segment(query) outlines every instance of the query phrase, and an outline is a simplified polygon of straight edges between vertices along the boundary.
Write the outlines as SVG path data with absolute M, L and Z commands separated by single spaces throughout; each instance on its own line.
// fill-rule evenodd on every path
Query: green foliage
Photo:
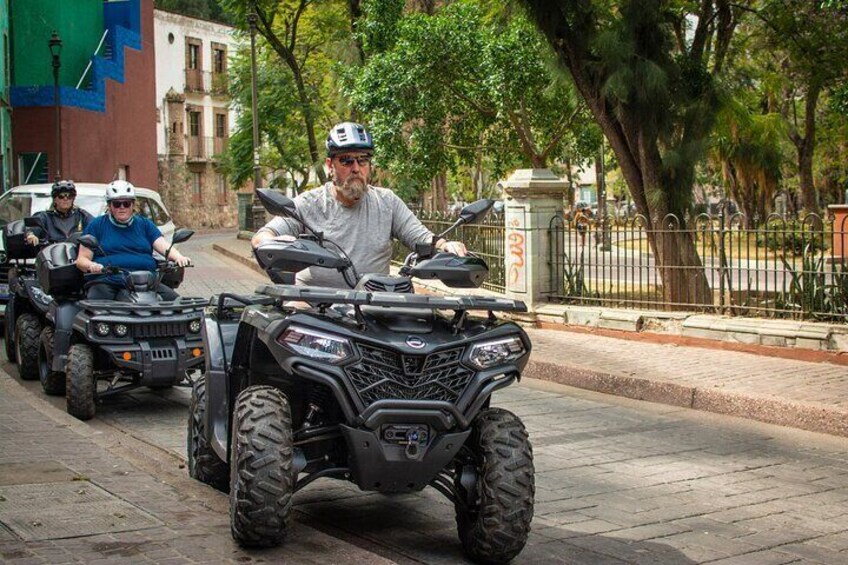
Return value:
M 781 259 L 787 272 L 791 278 L 788 291 L 780 294 L 776 300 L 777 308 L 820 319 L 835 319 L 841 321 L 848 319 L 848 271 L 844 264 L 836 265 L 833 272 L 829 273 L 823 256 L 810 249 L 804 251 L 801 269 L 797 269 L 781 255 Z
M 799 256 L 803 254 L 818 253 L 827 248 L 823 232 L 810 230 L 804 223 L 794 220 L 786 221 L 778 220 L 773 222 L 769 222 L 762 231 L 757 233 L 757 245 L 773 251 Z
M 399 177 L 407 178 L 423 186 L 437 173 L 473 166 L 482 154 L 489 174 L 499 176 L 518 166 L 528 167 L 562 157 L 565 151 L 580 153 L 591 141 L 597 146 L 597 129 L 587 126 L 585 111 L 568 79 L 551 69 L 549 51 L 538 33 L 525 18 L 517 16 L 502 24 L 488 23 L 474 1 L 454 2 L 433 16 L 412 13 L 398 20 L 394 37 L 383 27 L 382 20 L 373 26 L 380 41 L 366 41 L 371 47 L 366 65 L 351 82 L 348 91 L 354 106 L 366 116 L 375 138 L 380 165 Z
M 217 0 L 154 0 L 155 7 L 175 12 L 192 17 L 217 21 L 228 24 L 231 23 L 229 16 L 223 9 Z

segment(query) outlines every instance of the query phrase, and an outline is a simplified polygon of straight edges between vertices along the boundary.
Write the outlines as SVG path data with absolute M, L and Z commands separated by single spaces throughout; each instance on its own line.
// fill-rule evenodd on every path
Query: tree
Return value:
M 260 134 L 260 164 L 263 169 L 287 176 L 289 180 L 286 184 L 293 186 L 296 192 L 302 190 L 308 181 L 311 163 L 308 150 L 308 144 L 302 125 L 302 118 L 299 112 L 300 105 L 291 74 L 287 73 L 274 53 L 267 49 L 259 48 L 257 52 L 257 100 Z M 232 102 L 239 110 L 237 120 L 221 165 L 222 171 L 228 175 L 231 186 L 238 187 L 253 179 L 253 150 L 250 51 L 245 46 L 235 54 L 229 67 Z
M 218 21 L 229 24 L 229 18 L 220 5 L 217 0 L 155 0 L 155 7 L 183 14 L 187 16 Z
M 587 155 L 587 145 L 598 146 L 597 131 L 585 126 L 588 116 L 567 76 L 551 72 L 546 60 L 550 51 L 528 21 L 521 14 L 500 25 L 486 20 L 473 2 L 457 2 L 432 14 L 414 13 L 398 19 L 395 26 L 370 24 L 369 30 L 380 30 L 365 41 L 366 46 L 379 45 L 380 51 L 368 54 L 366 63 L 349 88 L 354 107 L 366 114 L 376 139 L 379 161 L 395 174 L 425 183 L 437 174 L 463 167 L 481 171 L 483 159 L 496 175 L 516 166 L 545 167 L 563 156 L 566 149 Z
M 672 213 L 682 222 L 691 204 L 695 167 L 701 156 L 721 102 L 716 79 L 723 73 L 730 44 L 741 13 L 729 0 L 676 1 L 672 0 L 521 0 L 554 50 L 560 63 L 569 70 L 576 86 L 609 141 L 638 210 L 653 226 L 662 227 Z M 683 230 L 667 229 L 651 233 L 650 245 L 662 275 L 664 300 L 670 305 L 712 302 L 711 292 L 691 235 Z
M 787 134 L 796 150 L 801 194 L 803 207 L 809 212 L 820 212 L 820 207 L 813 176 L 817 123 L 819 119 L 819 101 L 832 87 L 838 87 L 848 69 L 848 12 L 833 3 L 828 7 L 804 0 L 764 0 L 750 9 L 755 14 L 759 41 L 758 47 L 767 59 L 766 63 L 768 96 L 774 111 L 780 112 L 787 124 Z
M 744 215 L 746 224 L 751 227 L 755 218 L 765 219 L 771 211 L 771 203 L 779 186 L 783 156 L 781 142 L 785 133 L 782 118 L 776 114 L 760 114 L 753 112 L 737 101 L 731 101 L 721 110 L 711 141 L 710 158 L 717 163 L 721 171 L 727 190 Z
M 324 156 L 315 131 L 321 125 L 322 119 L 331 116 L 334 101 L 332 84 L 331 61 L 325 52 L 333 43 L 350 39 L 348 19 L 345 13 L 346 5 L 338 1 L 304 0 L 221 0 L 222 4 L 241 29 L 245 29 L 248 15 L 251 11 L 257 14 L 257 30 L 291 75 L 299 106 L 298 111 L 305 134 L 312 168 L 321 183 L 327 181 L 323 165 Z

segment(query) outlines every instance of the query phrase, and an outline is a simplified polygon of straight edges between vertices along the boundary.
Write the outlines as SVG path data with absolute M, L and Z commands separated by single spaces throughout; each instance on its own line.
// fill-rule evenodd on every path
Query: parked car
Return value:
M 23 219 L 48 208 L 51 204 L 51 184 L 32 184 L 16 186 L 0 196 L 0 229 L 10 222 Z M 157 225 L 166 240 L 171 241 L 175 228 L 170 216 L 159 194 L 153 190 L 136 187 L 137 200 L 136 211 L 147 217 Z M 76 182 L 77 195 L 75 204 L 95 216 L 101 215 L 106 211 L 105 192 L 107 184 Z M 10 266 L 5 252 L 0 241 L 0 312 L 4 313 L 9 299 L 8 274 Z

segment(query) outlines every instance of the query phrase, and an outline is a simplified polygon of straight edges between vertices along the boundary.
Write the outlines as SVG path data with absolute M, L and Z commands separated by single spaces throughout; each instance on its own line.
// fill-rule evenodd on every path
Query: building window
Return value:
M 200 69 L 200 45 L 193 43 L 188 43 L 188 69 Z
M 190 136 L 195 137 L 200 137 L 200 112 L 190 111 L 189 114 L 189 132 Z
M 213 72 L 217 73 L 222 74 L 226 72 L 226 47 L 213 46 Z
M 198 172 L 191 172 L 191 179 L 192 183 L 191 187 L 192 191 L 192 200 L 194 204 L 198 204 L 202 203 L 202 173 Z
M 228 137 L 227 130 L 227 118 L 226 114 L 219 113 L 215 115 L 215 133 L 216 137 L 224 138 Z

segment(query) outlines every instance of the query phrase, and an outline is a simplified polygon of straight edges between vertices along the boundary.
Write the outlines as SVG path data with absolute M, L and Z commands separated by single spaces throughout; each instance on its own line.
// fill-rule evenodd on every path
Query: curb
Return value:
M 234 252 L 216 243 L 213 242 L 212 249 L 228 258 L 236 261 L 262 275 L 267 276 L 266 274 L 252 257 L 247 257 Z
M 531 360 L 528 364 L 524 377 L 531 378 L 622 397 L 737 417 L 819 433 L 848 437 L 848 413 L 823 406 L 792 402 L 788 400 L 753 396 L 698 387 L 693 387 L 635 377 L 631 377 Z

